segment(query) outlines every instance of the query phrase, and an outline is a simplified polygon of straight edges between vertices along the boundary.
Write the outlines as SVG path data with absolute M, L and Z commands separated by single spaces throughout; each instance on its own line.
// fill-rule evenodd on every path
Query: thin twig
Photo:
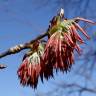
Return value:
M 2 64 L 0 64 L 0 69 L 3 69 L 7 67 L 6 65 Z

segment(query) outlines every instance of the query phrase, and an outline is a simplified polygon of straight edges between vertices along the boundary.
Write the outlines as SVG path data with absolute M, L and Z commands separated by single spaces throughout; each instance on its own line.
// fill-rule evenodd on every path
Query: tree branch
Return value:
M 19 53 L 21 51 L 25 49 L 32 49 L 32 43 L 33 43 L 38 40 L 39 40 L 48 35 L 48 32 L 46 32 L 40 35 L 36 38 L 27 43 L 14 46 L 15 47 L 10 48 L 6 51 L 0 54 L 0 58 L 2 58 L 8 55 Z

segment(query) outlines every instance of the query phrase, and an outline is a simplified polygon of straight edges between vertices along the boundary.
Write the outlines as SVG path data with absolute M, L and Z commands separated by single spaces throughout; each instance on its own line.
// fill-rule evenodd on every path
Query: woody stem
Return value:
M 6 51 L 0 54 L 0 58 L 2 58 L 8 55 L 19 53 L 21 51 L 25 49 L 31 49 L 32 47 L 32 43 L 34 43 L 34 42 L 43 38 L 46 36 L 48 36 L 48 32 L 46 32 L 42 34 L 37 37 L 29 42 L 24 44 L 17 45 L 11 48 L 10 48 Z

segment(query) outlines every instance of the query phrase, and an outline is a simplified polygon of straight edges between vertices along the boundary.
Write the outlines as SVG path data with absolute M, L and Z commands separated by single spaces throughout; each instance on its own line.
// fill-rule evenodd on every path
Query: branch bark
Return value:
M 0 54 L 0 58 L 2 58 L 8 55 L 15 54 L 20 52 L 25 49 L 31 49 L 32 47 L 32 43 L 33 43 L 38 40 L 39 40 L 48 35 L 48 32 L 46 32 L 40 35 L 36 38 L 27 43 L 14 46 L 15 47 L 10 48 L 6 51 Z

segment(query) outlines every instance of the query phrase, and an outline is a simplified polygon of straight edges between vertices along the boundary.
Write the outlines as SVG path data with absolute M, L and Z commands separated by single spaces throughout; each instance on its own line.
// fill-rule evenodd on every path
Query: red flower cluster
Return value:
M 80 55 L 81 50 L 79 46 L 79 44 L 80 44 L 84 43 L 83 39 L 80 36 L 77 31 L 78 30 L 82 32 L 87 38 L 87 39 L 91 39 L 90 38 L 87 34 L 84 29 L 80 27 L 77 21 L 79 20 L 80 20 L 93 24 L 95 24 L 95 22 L 93 22 L 93 21 L 82 18 L 78 18 L 80 17 L 76 18 L 78 20 L 76 21 L 74 20 L 70 21 L 72 20 L 68 21 L 68 20 L 63 21 L 64 23 L 62 24 L 65 24 L 64 28 L 59 28 L 58 32 L 56 29 L 56 32 L 49 33 L 50 35 L 51 33 L 51 35 L 46 45 L 45 50 L 43 56 L 43 61 L 44 59 L 43 63 L 46 67 L 47 65 L 46 70 L 47 70 L 46 74 L 47 78 L 50 78 L 50 76 L 53 76 L 53 70 L 59 71 L 57 70 L 59 70 L 63 72 L 65 71 L 66 73 L 69 69 L 70 70 L 71 67 L 74 62 L 74 48 Z
M 32 52 L 33 53 L 29 56 L 25 57 L 24 61 L 23 62 L 17 72 L 18 74 L 19 79 L 20 77 L 20 82 L 23 86 L 27 85 L 28 86 L 32 86 L 30 87 L 36 88 L 37 87 L 38 79 L 38 78 L 40 74 L 41 68 L 41 64 L 40 66 L 41 62 L 41 56 L 43 52 L 43 46 L 42 48 L 41 44 L 38 43 L 38 41 L 34 43 L 33 46 L 33 50 L 31 50 Z
M 36 87 L 38 82 L 38 78 L 40 71 L 41 68 L 39 63 L 34 63 L 32 60 L 32 62 L 28 59 L 32 59 L 32 57 L 27 57 L 23 62 L 18 70 L 18 72 L 17 72 L 20 79 L 20 83 L 25 86 L 26 85 L 30 85 L 30 86 L 35 88 Z M 34 54 L 33 53 L 33 55 L 34 55 Z M 34 58 L 34 57 L 33 56 L 33 58 Z
M 53 70 L 59 71 L 57 70 L 59 70 L 63 72 L 65 71 L 66 72 L 69 70 L 74 62 L 74 50 L 77 50 L 78 53 L 80 53 L 80 48 L 78 42 L 81 44 L 85 42 L 83 40 L 80 36 L 77 31 L 78 30 L 82 32 L 88 39 L 90 38 L 86 33 L 77 23 L 78 20 L 82 20 L 86 22 L 88 22 L 94 24 L 92 21 L 81 18 L 76 18 L 77 21 L 73 20 L 72 21 L 71 23 L 68 23 L 67 20 L 63 21 L 63 24 L 67 25 L 62 27 L 60 24 L 60 27 L 59 27 L 56 25 L 58 28 L 54 28 L 57 30 L 54 32 L 48 34 L 50 34 L 50 38 L 48 40 L 46 44 L 46 46 L 41 46 L 43 45 L 39 42 L 38 44 L 38 41 L 33 44 L 32 54 L 31 55 L 26 57 L 20 67 L 17 72 L 20 79 L 21 84 L 25 86 L 26 85 L 28 85 L 34 88 L 36 88 L 37 87 L 38 79 L 40 76 L 43 83 L 43 78 L 47 79 L 47 80 L 51 77 L 53 77 Z M 64 30 L 65 29 L 67 30 Z

